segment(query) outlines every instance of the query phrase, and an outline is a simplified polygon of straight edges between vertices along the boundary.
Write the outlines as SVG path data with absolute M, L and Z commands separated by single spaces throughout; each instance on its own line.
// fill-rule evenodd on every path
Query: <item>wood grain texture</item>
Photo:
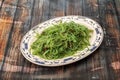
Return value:
M 0 80 L 120 80 L 120 4 L 119 6 L 120 1 L 118 0 L 0 0 L 0 53 L 0 62 L 2 61 L 2 64 L 0 63 Z M 57 67 L 44 67 L 33 64 L 26 60 L 22 55 L 19 49 L 21 40 L 24 35 L 28 31 L 33 27 L 36 25 L 49 19 L 61 16 L 65 16 L 67 15 L 75 15 L 86 16 L 96 21 L 102 26 L 104 33 L 104 39 L 100 47 L 92 54 L 86 58 L 77 62 L 68 65 Z
M 1 24 L 0 31 L 0 46 L 1 44 L 0 49 L 0 62 L 2 57 L 3 57 L 5 50 L 6 45 L 8 41 L 9 34 L 12 27 L 14 16 L 16 8 L 16 6 L 12 6 L 12 4 L 10 5 L 6 4 L 7 2 L 7 0 L 6 1 L 2 1 L 1 3 L 2 7 L 0 11 L 0 26 Z

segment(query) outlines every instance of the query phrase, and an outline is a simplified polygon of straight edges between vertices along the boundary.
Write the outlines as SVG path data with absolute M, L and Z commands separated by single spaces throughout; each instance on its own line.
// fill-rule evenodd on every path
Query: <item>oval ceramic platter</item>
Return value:
M 98 23 L 91 19 L 86 17 L 80 16 L 63 16 L 65 17 L 60 17 L 52 19 L 49 20 L 42 23 L 38 25 L 33 28 L 28 32 L 26 34 L 23 38 L 21 42 L 20 49 L 24 57 L 29 61 L 35 64 L 43 66 L 51 66 L 49 67 L 55 66 L 59 66 L 69 64 L 77 61 L 82 59 L 86 57 L 95 51 L 100 45 L 103 39 L 103 31 L 101 27 Z M 90 46 L 89 46 L 83 50 L 81 51 L 76 52 L 76 53 L 71 56 L 60 59 L 52 60 L 47 60 L 39 57 L 32 54 L 29 49 L 30 49 L 30 46 L 33 41 L 35 41 L 36 37 L 35 39 L 36 32 L 41 33 L 43 33 L 41 32 L 50 26 L 54 24 L 56 24 L 61 21 L 63 22 L 67 22 L 74 21 L 76 23 L 78 23 L 84 25 L 88 28 L 93 30 L 92 37 L 91 35 L 90 42 Z

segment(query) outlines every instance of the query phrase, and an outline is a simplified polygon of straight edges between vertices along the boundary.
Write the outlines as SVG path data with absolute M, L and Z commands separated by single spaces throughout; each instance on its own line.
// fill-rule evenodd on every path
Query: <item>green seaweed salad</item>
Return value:
M 36 40 L 31 44 L 30 49 L 32 53 L 33 54 L 38 56 L 42 58 L 50 60 L 63 58 L 69 56 L 73 55 L 74 54 L 78 51 L 80 51 L 88 47 L 90 44 L 89 40 L 91 36 L 91 32 L 92 34 L 93 30 L 88 29 L 86 26 L 76 23 L 72 21 L 69 22 L 61 22 L 57 24 L 51 26 L 43 31 L 41 34 L 37 33 L 36 34 Z

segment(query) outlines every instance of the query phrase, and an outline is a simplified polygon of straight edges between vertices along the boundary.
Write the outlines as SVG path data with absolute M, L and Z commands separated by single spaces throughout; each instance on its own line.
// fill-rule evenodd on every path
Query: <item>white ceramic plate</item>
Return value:
M 52 19 L 51 19 L 40 24 L 39 24 L 33 28 L 28 32 L 26 34 L 23 38 L 21 42 L 20 49 L 24 57 L 31 62 L 38 65 L 45 66 L 59 66 L 69 64 L 77 61 L 82 59 L 86 57 L 95 51 L 100 45 L 103 39 L 103 31 L 101 27 L 98 23 L 91 19 L 86 17 L 80 16 L 63 16 L 65 17 L 60 17 Z M 73 21 L 77 23 L 82 24 L 89 28 L 90 29 L 94 30 L 93 31 L 92 38 L 91 36 L 90 43 L 90 47 L 89 45 L 87 49 L 86 47 L 83 51 L 78 51 L 78 52 L 71 56 L 60 59 L 54 60 L 49 60 L 43 59 L 37 56 L 33 55 L 32 54 L 29 49 L 31 44 L 35 39 L 35 34 L 36 32 L 41 33 L 43 33 L 41 32 L 50 26 L 51 25 L 56 24 L 60 21 L 65 22 Z

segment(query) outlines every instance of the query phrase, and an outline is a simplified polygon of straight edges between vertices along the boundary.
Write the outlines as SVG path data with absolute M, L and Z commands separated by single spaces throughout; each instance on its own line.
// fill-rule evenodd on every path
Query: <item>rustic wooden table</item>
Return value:
M 120 0 L 0 0 L 0 80 L 120 80 Z M 86 58 L 77 62 L 68 65 L 57 67 L 44 67 L 33 64 L 25 59 L 21 53 L 19 47 L 20 47 L 20 43 L 22 38 L 25 34 L 28 31 L 33 27 L 38 24 L 49 19 L 60 16 L 65 16 L 68 15 L 76 15 L 85 16 L 93 19 L 99 23 L 102 27 L 104 31 L 104 39 L 100 47 L 92 54 Z

